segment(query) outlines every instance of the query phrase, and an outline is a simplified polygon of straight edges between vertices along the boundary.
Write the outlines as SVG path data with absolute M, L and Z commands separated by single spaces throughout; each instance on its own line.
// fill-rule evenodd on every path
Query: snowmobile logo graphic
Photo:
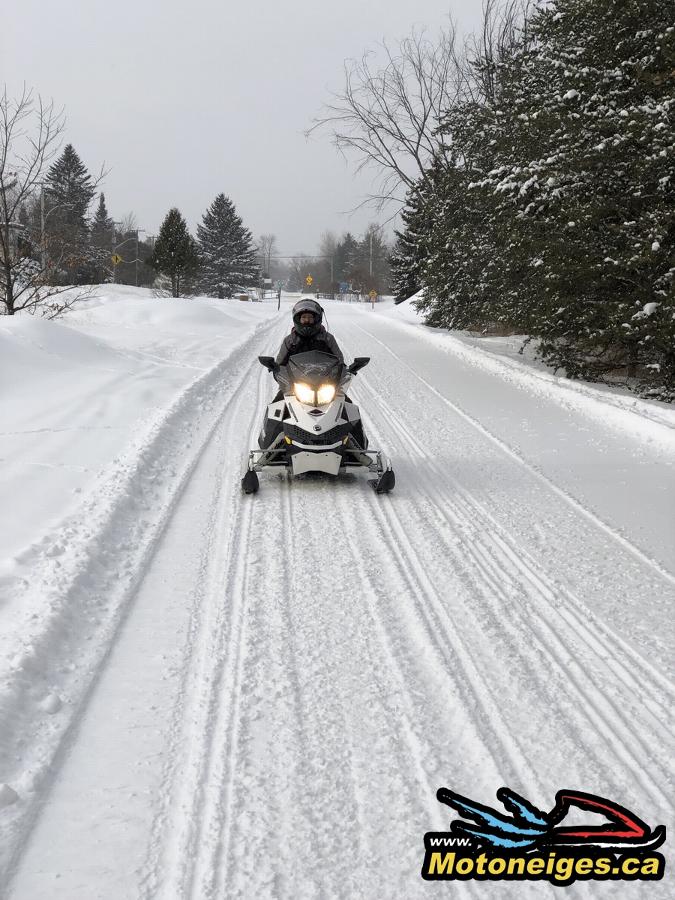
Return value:
M 496 794 L 505 811 L 481 804 L 446 788 L 440 788 L 436 797 L 463 817 L 451 822 L 449 830 L 444 832 L 429 832 L 424 836 L 425 856 L 421 874 L 425 880 L 492 880 L 529 881 L 546 880 L 556 886 L 566 886 L 577 880 L 660 880 L 665 873 L 665 858 L 655 850 L 662 845 L 666 836 L 665 826 L 660 825 L 652 829 L 634 813 L 617 803 L 593 794 L 571 790 L 558 790 L 554 807 L 546 813 L 507 787 L 501 787 Z M 581 820 L 583 825 L 569 824 Z
M 598 847 L 603 849 L 636 850 L 656 849 L 663 843 L 666 835 L 665 826 L 660 825 L 652 831 L 640 818 L 619 804 L 589 793 L 562 789 L 556 793 L 556 804 L 549 813 L 542 812 L 525 799 L 506 787 L 501 787 L 496 795 L 510 815 L 506 815 L 462 796 L 448 789 L 442 788 L 437 793 L 438 800 L 450 806 L 464 817 L 478 823 L 473 825 L 461 820 L 452 821 L 451 828 L 453 833 L 466 835 L 482 845 L 503 849 L 530 850 L 554 846 Z M 567 827 L 559 824 L 567 815 L 572 807 L 603 816 L 608 821 L 595 825 Z

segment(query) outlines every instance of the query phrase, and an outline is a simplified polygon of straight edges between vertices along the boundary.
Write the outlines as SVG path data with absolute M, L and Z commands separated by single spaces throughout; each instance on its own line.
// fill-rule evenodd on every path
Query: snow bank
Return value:
M 166 408 L 193 380 L 224 358 L 263 322 L 276 313 L 276 305 L 229 300 L 156 298 L 150 290 L 103 285 L 97 296 L 80 304 L 58 322 L 27 316 L 0 317 L 0 377 L 3 388 L 2 446 L 3 465 L 0 471 L 0 508 L 12 511 L 11 527 L 5 528 L 0 563 L 0 576 L 19 577 L 18 569 L 30 564 L 31 546 L 58 527 L 59 520 L 71 512 L 98 473 L 143 428 Z
M 432 328 L 424 324 L 422 314 L 415 309 L 413 302 L 420 296 L 421 292 L 400 305 L 382 304 L 377 311 L 403 327 L 414 327 L 423 338 L 481 368 L 494 373 L 531 391 L 545 394 L 565 407 L 571 405 L 616 427 L 643 434 L 647 440 L 657 439 L 675 444 L 675 409 L 668 404 L 640 399 L 629 391 L 618 386 L 599 385 L 576 381 L 554 374 L 551 369 L 535 357 L 531 344 L 522 355 L 518 352 L 527 336 L 521 335 L 502 337 L 480 336 L 465 332 L 450 332 L 444 329 Z
M 0 560 L 0 774 L 0 804 L 15 811 L 4 813 L 9 842 L 0 847 L 0 882 L 11 838 L 25 826 L 26 804 L 51 768 L 54 750 L 72 721 L 124 613 L 124 604 L 201 450 L 218 420 L 219 411 L 236 397 L 239 384 L 269 342 L 276 344 L 277 305 L 234 301 L 156 299 L 147 291 L 106 287 L 99 296 L 57 322 L 22 316 L 0 319 L 0 376 L 3 380 L 2 465 L 0 472 L 0 503 L 3 543 Z

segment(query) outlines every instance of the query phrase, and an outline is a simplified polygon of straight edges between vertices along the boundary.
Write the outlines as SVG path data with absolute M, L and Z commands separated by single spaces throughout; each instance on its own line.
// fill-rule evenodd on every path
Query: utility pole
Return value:
M 117 246 L 116 245 L 116 226 L 123 224 L 113 220 L 112 225 L 111 257 L 114 258 L 116 255 Z M 116 264 L 113 259 L 113 284 L 117 283 L 116 282 Z
M 372 279 L 373 271 L 373 234 L 371 229 L 370 238 L 370 253 L 369 270 L 369 274 Z
M 46 270 L 46 257 L 45 234 L 45 199 L 44 182 L 41 182 L 40 201 L 41 231 L 41 264 L 42 274 L 43 278 Z
M 138 229 L 137 227 L 136 232 L 135 257 L 135 284 L 138 288 L 138 274 L 139 252 L 139 231 L 145 233 L 146 233 L 145 229 Z

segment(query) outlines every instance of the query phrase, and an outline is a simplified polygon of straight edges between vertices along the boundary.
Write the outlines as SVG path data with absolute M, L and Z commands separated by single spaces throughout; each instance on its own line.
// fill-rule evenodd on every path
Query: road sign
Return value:
M 376 297 L 377 299 L 378 294 L 377 291 L 373 290 L 372 289 L 369 293 L 369 296 L 373 301 Z
M 119 255 L 117 254 L 113 254 L 111 258 L 111 260 L 114 266 L 115 266 L 123 262 L 123 258 Z
M 305 279 L 307 286 L 311 286 L 313 282 L 313 278 L 311 275 L 307 275 L 306 279 Z

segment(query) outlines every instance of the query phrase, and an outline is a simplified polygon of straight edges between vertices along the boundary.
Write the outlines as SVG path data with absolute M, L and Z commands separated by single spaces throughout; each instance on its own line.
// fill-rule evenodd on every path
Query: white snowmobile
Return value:
M 291 470 L 294 475 L 311 472 L 320 472 L 337 475 L 349 468 L 365 468 L 377 477 L 369 481 L 377 493 L 387 493 L 395 487 L 395 477 L 389 460 L 381 451 L 369 449 L 358 407 L 347 396 L 346 389 L 354 375 L 371 360 L 367 357 L 357 357 L 348 367 L 332 355 L 317 350 L 292 356 L 286 366 L 279 366 L 272 357 L 259 356 L 259 362 L 272 372 L 281 389 L 277 396 L 268 406 L 258 441 L 259 449 L 250 450 L 247 470 L 241 482 L 243 491 L 248 494 L 257 492 L 259 485 L 258 472 L 269 466 L 281 466 Z

